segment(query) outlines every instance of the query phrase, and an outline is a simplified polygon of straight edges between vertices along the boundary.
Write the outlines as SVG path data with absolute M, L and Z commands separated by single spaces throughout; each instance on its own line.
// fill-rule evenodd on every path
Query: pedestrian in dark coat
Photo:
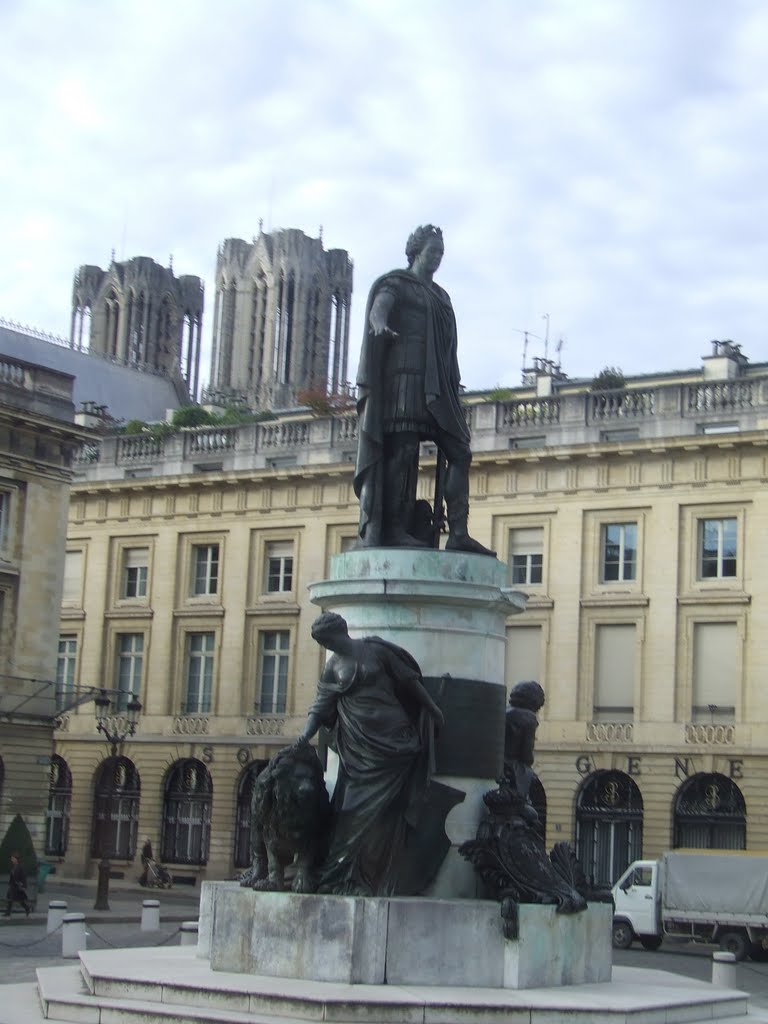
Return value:
M 13 903 L 18 902 L 22 905 L 26 915 L 29 916 L 31 909 L 27 893 L 27 879 L 25 871 L 21 864 L 18 852 L 14 852 L 11 856 L 11 868 L 9 876 L 9 882 L 6 894 L 6 907 L 5 916 L 10 916 Z

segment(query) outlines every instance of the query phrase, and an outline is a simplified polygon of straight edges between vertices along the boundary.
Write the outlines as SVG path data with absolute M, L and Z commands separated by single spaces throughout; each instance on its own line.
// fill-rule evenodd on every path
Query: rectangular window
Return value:
M 595 636 L 595 669 L 593 711 L 594 721 L 621 721 L 632 720 L 634 703 L 635 650 L 636 628 L 634 624 L 607 624 L 597 626 Z
M 62 604 L 79 607 L 82 603 L 83 557 L 83 550 L 68 550 L 65 554 Z
M 290 636 L 288 630 L 268 630 L 260 633 L 260 687 L 257 707 L 260 712 L 282 714 L 286 711 Z
M 77 640 L 75 636 L 61 635 L 58 641 L 57 667 L 56 682 L 56 702 L 57 710 L 62 710 L 68 706 L 73 699 L 76 681 L 77 651 Z
M 733 578 L 737 576 L 737 518 L 724 518 L 722 519 L 704 519 L 699 521 L 699 563 L 700 579 L 710 579 Z
M 118 691 L 116 706 L 118 711 L 124 711 L 133 696 L 139 697 L 141 692 L 144 647 L 144 635 L 140 633 L 118 634 L 117 643 L 116 687 Z
M 522 681 L 532 680 L 541 682 L 541 666 L 542 630 L 539 625 L 532 626 L 515 626 L 507 629 L 506 659 L 506 683 L 511 687 Z
M 734 722 L 738 667 L 738 625 L 734 622 L 694 623 L 693 644 L 693 688 L 692 700 L 693 722 L 713 723 Z
M 266 569 L 265 592 L 270 593 L 290 592 L 293 588 L 293 542 L 270 542 L 266 544 Z
M 209 544 L 207 545 L 197 545 L 193 547 L 192 594 L 196 596 L 209 595 L 215 595 L 218 591 L 219 565 L 219 544 Z
M 543 528 L 510 529 L 509 548 L 509 560 L 511 580 L 512 585 L 533 585 L 542 583 L 543 563 Z
M 149 553 L 148 548 L 124 548 L 122 555 L 122 572 L 121 599 L 139 599 L 146 598 L 147 594 L 148 567 Z
M 182 713 L 192 714 L 210 712 L 213 679 L 215 636 L 214 632 L 188 633 L 187 640 L 185 684 L 185 695 L 182 705 Z
M 601 533 L 602 569 L 601 578 L 602 582 L 633 581 L 637 579 L 637 523 L 616 523 L 603 525 Z

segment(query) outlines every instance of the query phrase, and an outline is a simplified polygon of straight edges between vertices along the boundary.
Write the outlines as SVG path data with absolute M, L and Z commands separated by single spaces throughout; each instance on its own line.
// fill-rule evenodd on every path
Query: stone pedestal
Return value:
M 474 836 L 483 810 L 482 793 L 494 787 L 503 763 L 505 695 L 504 679 L 506 618 L 525 609 L 526 596 L 507 587 L 507 566 L 487 556 L 423 549 L 370 548 L 337 555 L 331 561 L 331 579 L 310 585 L 310 599 L 324 610 L 341 614 L 347 621 L 352 637 L 375 635 L 404 647 L 419 662 L 427 688 L 445 715 L 446 723 L 437 741 L 435 781 L 450 789 L 441 791 L 442 799 L 455 804 L 446 819 L 445 832 L 452 846 L 427 894 L 443 898 L 475 897 L 478 884 L 472 867 L 457 854 L 457 846 Z
M 309 981 L 373 985 L 419 985 L 461 988 L 520 989 L 611 981 L 611 905 L 591 904 L 585 912 L 574 915 L 558 915 L 552 906 L 521 905 L 518 940 L 504 939 L 499 904 L 491 901 L 320 896 L 235 890 L 230 884 L 204 882 L 204 898 L 212 910 L 209 937 L 200 932 L 200 943 L 209 946 L 212 970 Z

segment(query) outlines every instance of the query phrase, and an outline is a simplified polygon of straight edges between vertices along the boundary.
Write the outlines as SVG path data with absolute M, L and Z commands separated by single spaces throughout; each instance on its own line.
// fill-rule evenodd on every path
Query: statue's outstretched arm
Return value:
M 395 293 L 383 287 L 377 294 L 371 306 L 369 317 L 369 322 L 372 333 L 377 336 L 397 337 L 397 333 L 388 326 L 389 317 L 395 304 Z

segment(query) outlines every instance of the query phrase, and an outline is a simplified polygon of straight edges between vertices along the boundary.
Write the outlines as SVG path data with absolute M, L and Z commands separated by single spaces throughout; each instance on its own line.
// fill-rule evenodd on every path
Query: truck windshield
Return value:
M 636 867 L 624 882 L 627 888 L 634 886 L 650 886 L 652 883 L 652 868 L 648 867 Z

